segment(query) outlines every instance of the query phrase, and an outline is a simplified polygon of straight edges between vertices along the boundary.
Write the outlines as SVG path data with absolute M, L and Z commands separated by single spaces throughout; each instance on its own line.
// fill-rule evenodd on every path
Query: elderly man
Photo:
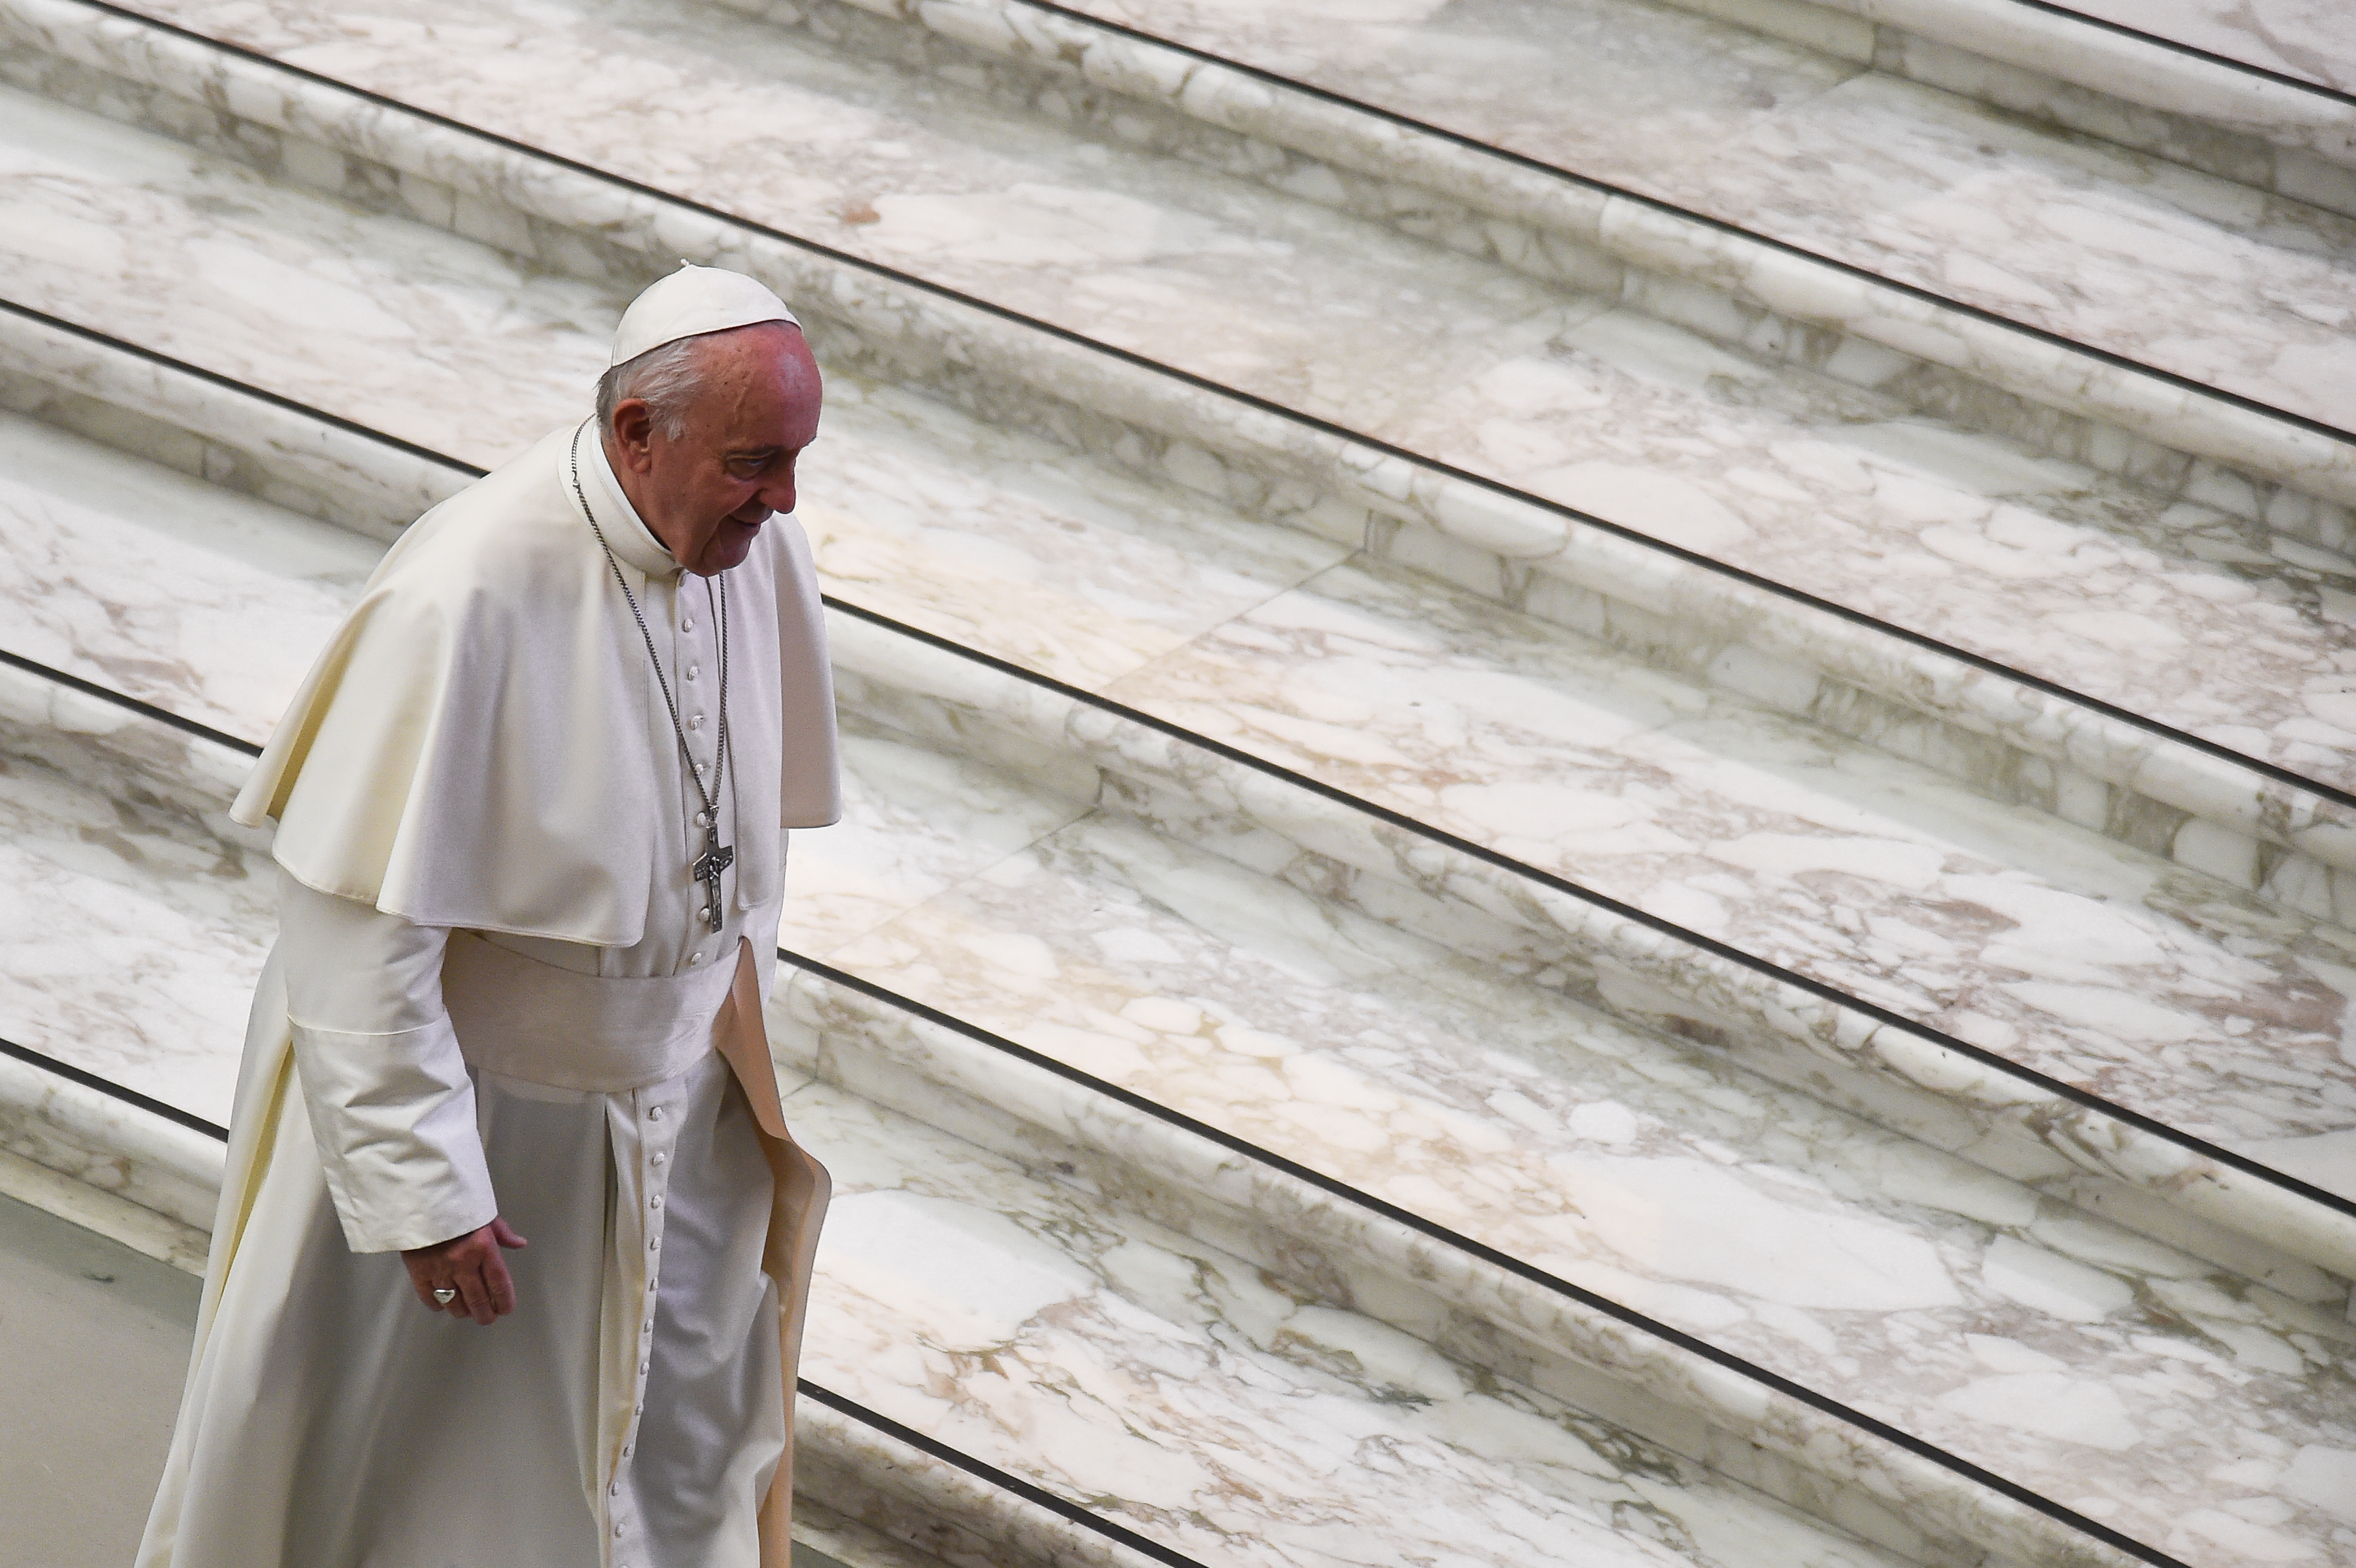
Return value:
M 793 519 L 796 458 L 817 434 L 821 381 L 794 317 L 769 290 L 734 273 L 687 266 L 645 291 L 623 317 L 594 421 L 559 431 L 421 519 L 390 553 L 285 714 L 234 812 L 245 823 L 276 818 L 283 929 L 256 996 L 185 1405 L 138 1561 L 145 1568 L 676 1568 L 787 1564 L 793 1368 L 827 1177 L 787 1136 L 759 1013 L 774 961 L 787 830 L 839 815 L 832 692 L 809 548 Z

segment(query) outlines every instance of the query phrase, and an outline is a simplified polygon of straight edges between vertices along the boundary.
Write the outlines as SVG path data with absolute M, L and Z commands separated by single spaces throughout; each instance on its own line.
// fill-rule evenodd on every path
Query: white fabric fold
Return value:
M 441 968 L 448 933 L 308 888 L 282 871 L 279 877 L 284 972 L 297 1074 L 326 1181 L 348 1247 L 360 1253 L 402 1251 L 436 1243 L 477 1229 L 498 1213 L 477 1125 L 476 1093 L 458 1039 L 441 1002 Z
M 652 874 L 689 835 L 678 779 L 678 744 L 636 623 L 571 489 L 573 429 L 562 430 L 427 514 L 390 552 L 290 705 L 231 813 L 247 826 L 278 819 L 274 857 L 305 885 L 430 927 L 455 927 L 607 947 L 633 947 L 646 937 Z M 785 827 L 826 825 L 841 814 L 833 699 L 821 605 L 806 537 L 791 516 L 766 523 L 744 563 L 730 572 L 730 707 L 781 726 L 782 745 L 738 747 L 733 910 L 739 914 L 778 897 Z

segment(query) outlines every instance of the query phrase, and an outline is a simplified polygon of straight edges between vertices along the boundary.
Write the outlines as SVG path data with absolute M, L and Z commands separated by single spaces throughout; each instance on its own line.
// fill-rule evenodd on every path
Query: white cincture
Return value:
M 579 1090 L 618 1092 L 647 1087 L 683 1073 L 713 1048 L 712 1028 L 734 976 L 734 965 L 714 963 L 673 975 L 631 978 L 600 977 L 557 967 L 523 956 L 471 932 L 456 931 L 449 938 L 441 972 L 444 1001 L 466 1059 L 471 1066 L 511 1079 Z

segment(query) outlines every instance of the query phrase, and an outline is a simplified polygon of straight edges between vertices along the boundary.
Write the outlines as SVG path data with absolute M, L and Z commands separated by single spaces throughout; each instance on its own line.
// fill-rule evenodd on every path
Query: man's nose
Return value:
M 774 514 L 782 515 L 793 513 L 797 501 L 796 481 L 792 470 L 762 484 L 755 493 L 755 499 Z

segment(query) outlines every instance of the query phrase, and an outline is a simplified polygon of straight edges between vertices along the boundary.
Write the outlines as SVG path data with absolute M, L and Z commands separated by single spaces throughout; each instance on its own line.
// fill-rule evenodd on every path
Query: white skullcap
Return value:
M 780 321 L 798 327 L 798 320 L 773 291 L 749 276 L 725 269 L 698 266 L 682 261 L 680 270 L 649 285 L 628 306 L 618 325 L 608 365 L 617 366 L 653 349 L 684 338 L 769 321 Z

